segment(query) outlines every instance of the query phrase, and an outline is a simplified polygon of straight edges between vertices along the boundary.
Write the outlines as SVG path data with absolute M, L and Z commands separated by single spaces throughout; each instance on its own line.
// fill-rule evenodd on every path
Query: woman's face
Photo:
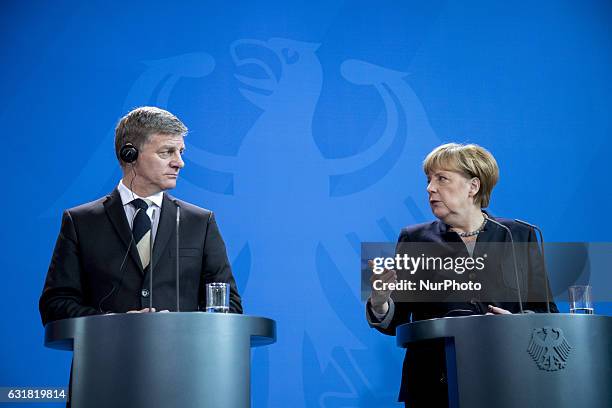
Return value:
M 435 169 L 427 175 L 427 191 L 429 195 L 429 201 L 432 212 L 437 218 L 451 225 L 450 221 L 466 216 L 477 206 L 474 202 L 474 197 L 480 187 L 480 181 L 476 178 L 468 178 L 459 172 L 447 170 Z

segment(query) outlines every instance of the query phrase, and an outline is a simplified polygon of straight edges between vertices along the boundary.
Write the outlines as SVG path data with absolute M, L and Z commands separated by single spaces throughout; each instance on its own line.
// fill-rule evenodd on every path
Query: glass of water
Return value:
M 594 311 L 591 294 L 591 286 L 587 285 L 575 285 L 568 288 L 569 299 L 570 313 L 575 314 L 594 314 Z
M 219 313 L 229 313 L 229 283 L 224 283 L 216 282 L 214 283 L 210 283 L 206 285 L 206 312 Z

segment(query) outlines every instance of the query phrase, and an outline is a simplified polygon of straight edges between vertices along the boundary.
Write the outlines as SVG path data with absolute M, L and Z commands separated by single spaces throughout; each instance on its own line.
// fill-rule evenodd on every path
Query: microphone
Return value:
M 180 216 L 180 207 L 177 200 L 173 201 L 176 206 L 177 211 L 176 218 L 176 278 L 176 311 L 180 313 L 180 273 L 179 275 L 180 267 L 179 260 L 180 256 L 179 251 L 179 238 Z
M 544 242 L 542 230 L 537 226 L 521 220 L 519 219 L 514 219 L 518 223 L 524 225 L 538 231 L 540 238 L 542 257 L 543 263 L 542 261 L 543 266 L 544 276 L 545 281 L 546 301 L 546 305 L 547 313 L 551 313 L 550 308 L 549 284 L 548 277 L 544 247 Z
M 150 241 L 149 256 L 150 254 L 149 265 L 150 269 L 149 274 L 149 311 L 153 311 L 153 244 L 154 246 L 153 237 L 153 229 L 151 229 L 150 234 Z M 152 209 L 151 223 L 152 227 L 154 225 L 156 213 L 155 208 Z
M 120 265 L 119 272 L 121 273 L 121 277 L 117 288 L 117 292 L 121 288 L 123 280 L 125 275 L 125 271 L 124 266 L 131 248 L 135 240 L 133 234 L 130 234 L 131 238 L 126 251 L 123 257 L 122 261 Z M 103 303 L 114 293 L 116 288 L 113 284 L 111 289 L 107 295 L 100 300 L 98 310 L 102 313 L 106 313 L 102 309 Z M 132 218 L 132 226 L 134 221 L 134 220 L 138 213 L 142 209 L 137 208 Z M 123 272 L 122 271 L 123 268 Z
M 506 231 L 510 238 L 512 250 L 512 255 L 513 261 L 516 280 L 517 286 L 517 292 L 518 296 L 520 313 L 523 314 L 524 312 L 522 302 L 521 292 L 519 278 L 514 242 L 512 234 L 508 227 L 491 218 L 487 216 L 487 220 L 500 227 Z

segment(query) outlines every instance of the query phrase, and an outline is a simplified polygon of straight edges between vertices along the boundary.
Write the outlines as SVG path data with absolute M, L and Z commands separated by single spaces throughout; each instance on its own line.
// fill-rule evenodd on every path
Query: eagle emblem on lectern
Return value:
M 529 345 L 527 351 L 541 370 L 550 371 L 556 371 L 565 368 L 571 347 L 560 328 L 546 327 L 533 329 L 531 340 Z

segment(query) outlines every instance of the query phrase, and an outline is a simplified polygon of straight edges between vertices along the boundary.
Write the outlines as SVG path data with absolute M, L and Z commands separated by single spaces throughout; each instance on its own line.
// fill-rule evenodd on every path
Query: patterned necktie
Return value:
M 137 212 L 134 218 L 132 232 L 137 248 L 143 269 L 145 269 L 149 266 L 150 260 L 150 239 L 152 223 L 146 212 L 149 206 L 145 200 L 141 199 L 136 199 L 131 202 Z

